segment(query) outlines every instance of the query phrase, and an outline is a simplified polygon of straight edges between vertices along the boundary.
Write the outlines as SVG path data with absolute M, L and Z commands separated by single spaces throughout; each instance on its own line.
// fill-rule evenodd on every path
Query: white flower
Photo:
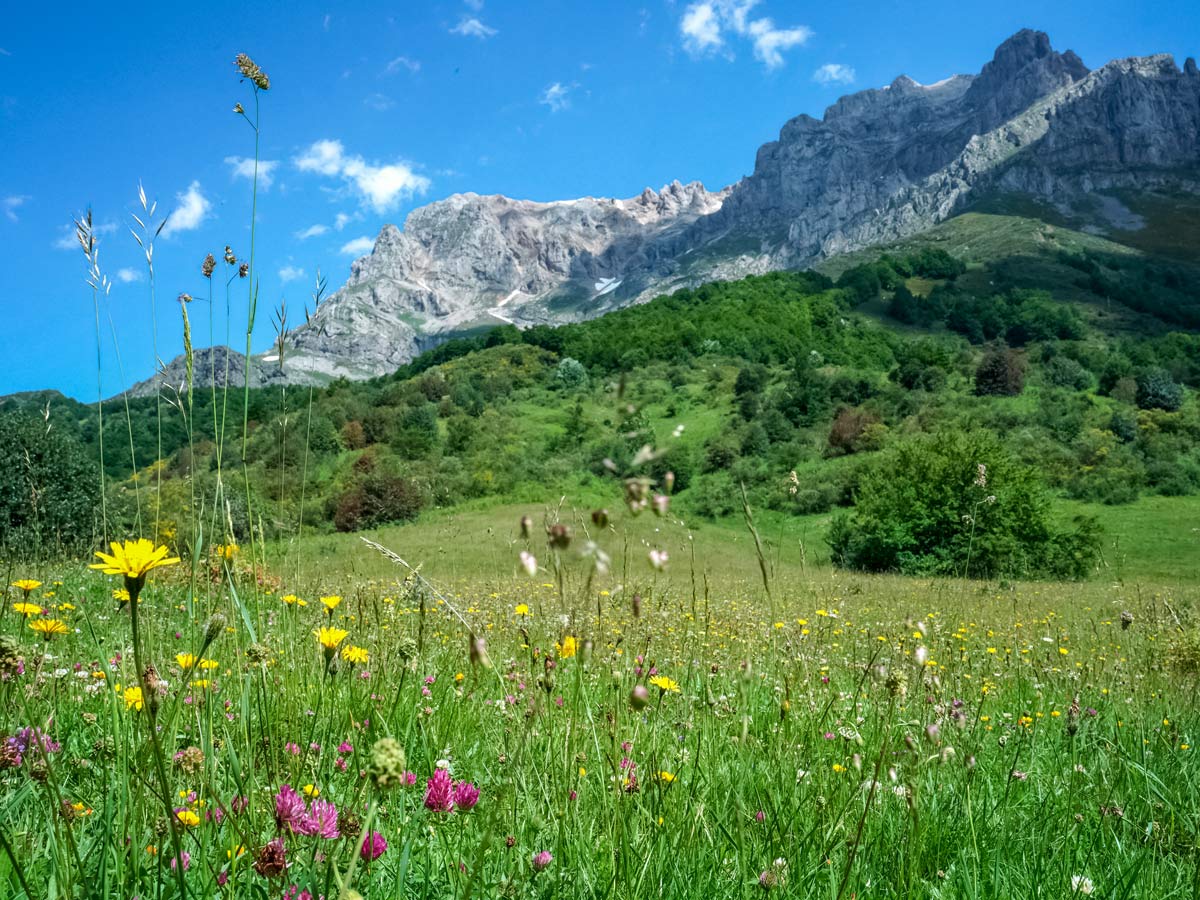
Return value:
M 1071 879 L 1072 891 L 1084 895 L 1091 895 L 1094 891 L 1094 886 L 1092 880 L 1086 876 L 1076 875 Z
M 537 562 L 535 557 L 527 551 L 521 551 L 519 555 L 519 561 L 521 566 L 531 578 L 537 571 Z
M 663 551 L 652 549 L 649 553 L 649 560 L 652 567 L 658 571 L 664 570 L 669 559 L 667 551 Z

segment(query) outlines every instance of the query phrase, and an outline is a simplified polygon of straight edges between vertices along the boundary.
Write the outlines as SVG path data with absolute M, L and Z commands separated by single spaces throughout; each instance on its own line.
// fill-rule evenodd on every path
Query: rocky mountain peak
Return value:
M 975 124 L 978 132 L 989 130 L 1027 107 L 1037 99 L 1085 77 L 1090 71 L 1073 51 L 1059 53 L 1053 50 L 1048 36 L 1043 32 L 1023 29 L 998 46 L 991 61 L 985 64 L 964 97 L 964 103 L 975 111 Z

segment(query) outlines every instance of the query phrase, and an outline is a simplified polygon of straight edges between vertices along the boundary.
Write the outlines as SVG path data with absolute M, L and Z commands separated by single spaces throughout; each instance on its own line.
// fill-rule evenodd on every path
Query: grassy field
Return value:
M 1006 584 L 869 576 L 830 569 L 821 556 L 824 520 L 755 519 L 768 561 L 765 580 L 750 532 L 735 522 L 689 528 L 674 519 L 614 512 L 605 529 L 567 503 L 468 509 L 371 535 L 421 570 L 418 577 L 353 536 L 311 538 L 255 564 L 233 549 L 153 570 L 137 602 L 137 647 L 131 605 L 113 593 L 131 582 L 72 564 L 16 573 L 44 583 L 11 587 L 0 624 L 3 637 L 0 896 L 16 897 L 121 896 L 166 897 L 747 897 L 767 891 L 795 897 L 1194 897 L 1197 887 L 1196 668 L 1195 504 L 1161 498 L 1102 512 L 1112 532 L 1111 576 L 1080 584 Z M 544 523 L 570 526 L 569 546 L 548 547 Z M 527 540 L 517 524 L 522 513 L 537 519 Z M 650 549 L 669 554 L 660 570 L 647 561 Z M 537 557 L 536 571 L 525 572 L 520 553 Z
M 519 542 L 519 521 L 526 514 L 540 521 L 552 509 L 583 531 L 591 529 L 590 510 L 605 504 L 599 488 L 582 488 L 549 506 L 535 502 L 496 505 L 487 501 L 424 514 L 418 522 L 379 529 L 368 534 L 435 578 L 506 579 L 518 569 L 514 549 Z M 1145 497 L 1132 504 L 1117 507 L 1058 500 L 1059 518 L 1066 520 L 1078 515 L 1097 516 L 1104 530 L 1104 562 L 1099 580 L 1182 586 L 1200 584 L 1200 497 Z M 758 568 L 749 533 L 741 520 L 709 521 L 627 517 L 611 530 L 610 540 L 635 556 L 653 545 L 665 547 L 676 564 L 664 580 L 690 582 L 693 548 L 698 578 L 719 576 L 747 579 L 757 576 Z M 282 544 L 271 549 L 274 564 L 308 582 L 334 587 L 336 578 L 379 578 L 388 574 L 388 562 L 364 553 L 358 535 L 336 534 L 306 538 L 301 546 Z M 797 516 L 758 512 L 756 518 L 772 569 L 779 579 L 796 580 L 829 567 L 829 550 L 825 540 L 832 514 Z

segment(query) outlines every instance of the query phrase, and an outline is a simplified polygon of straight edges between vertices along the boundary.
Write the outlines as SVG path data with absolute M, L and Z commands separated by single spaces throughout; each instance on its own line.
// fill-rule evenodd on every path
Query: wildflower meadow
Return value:
M 158 422 L 190 430 L 193 395 L 210 393 L 218 448 L 210 471 L 188 473 L 188 518 L 164 523 L 161 466 L 139 467 L 129 519 L 102 509 L 91 556 L 47 553 L 6 563 L 0 626 L 0 898 L 555 898 L 1034 898 L 1192 898 L 1200 895 L 1199 644 L 1193 622 L 1197 583 L 1104 578 L 1065 582 L 862 574 L 798 558 L 780 563 L 777 542 L 744 494 L 735 497 L 740 543 L 716 556 L 673 508 L 673 473 L 650 471 L 660 452 L 651 443 L 608 461 L 615 487 L 603 504 L 549 496 L 516 505 L 498 527 L 449 537 L 434 563 L 410 554 L 416 523 L 347 538 L 335 552 L 305 530 L 303 495 L 295 521 L 264 527 L 244 471 L 245 437 L 225 439 L 225 425 L 249 417 L 249 392 L 190 362 L 186 384 L 160 406 Z M 252 212 L 248 253 L 196 261 L 208 285 L 248 292 L 252 332 L 257 308 Z M 238 106 L 256 146 L 273 83 L 250 57 L 237 57 Z M 978 516 L 1005 499 L 980 460 L 965 473 Z M 107 284 L 87 216 L 78 225 L 91 293 L 102 298 Z M 143 195 L 140 242 L 152 277 L 156 211 Z M 192 297 L 183 296 L 180 321 L 190 354 Z M 298 391 L 293 430 L 303 434 L 306 392 Z M 967 559 L 984 559 L 972 520 Z

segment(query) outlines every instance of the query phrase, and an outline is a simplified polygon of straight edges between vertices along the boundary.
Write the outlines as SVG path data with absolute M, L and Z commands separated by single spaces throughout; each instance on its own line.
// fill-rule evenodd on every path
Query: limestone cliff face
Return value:
M 803 114 L 784 124 L 778 139 L 759 148 L 752 174 L 719 192 L 677 183 L 624 200 L 592 198 L 543 203 L 463 193 L 412 211 L 402 227 L 383 227 L 371 254 L 354 262 L 349 282 L 325 302 L 309 322 L 292 332 L 283 377 L 300 383 L 342 375 L 357 378 L 386 373 L 446 336 L 472 327 L 576 320 L 702 281 L 809 264 L 817 259 L 921 232 L 994 191 L 1019 192 L 1066 206 L 1090 198 L 1093 191 L 1174 186 L 1200 192 L 1200 72 L 1190 58 L 1181 70 L 1168 55 L 1117 60 L 1091 72 L 1073 52 L 1055 52 L 1045 34 L 1026 30 L 1005 41 L 978 74 L 953 76 L 928 86 L 901 75 L 888 86 L 842 97 L 819 120 Z M 279 378 L 277 367 L 255 365 L 252 377 Z
M 402 231 L 391 224 L 383 227 L 371 254 L 354 262 L 348 283 L 324 303 L 309 324 L 295 332 L 291 366 L 315 373 L 373 375 L 393 369 L 440 335 L 474 326 L 559 320 L 603 312 L 630 272 L 640 280 L 653 270 L 672 234 L 719 209 L 727 192 L 711 193 L 698 183 L 683 185 L 676 182 L 657 191 L 649 190 L 627 200 L 592 198 L 546 203 L 472 194 L 455 195 L 411 212 Z M 546 304 L 556 290 L 569 288 L 557 309 Z

